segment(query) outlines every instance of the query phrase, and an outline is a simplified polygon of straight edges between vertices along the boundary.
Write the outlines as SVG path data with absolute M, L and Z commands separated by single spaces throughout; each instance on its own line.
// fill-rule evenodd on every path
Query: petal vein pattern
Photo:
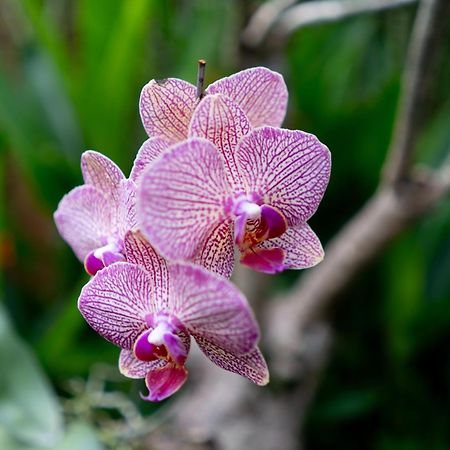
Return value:
M 251 351 L 255 346 L 259 337 L 259 329 L 245 298 L 228 280 L 213 274 L 198 266 L 185 264 L 181 265 L 177 264 L 170 266 L 170 274 L 173 285 L 170 300 L 169 310 L 183 323 L 194 338 L 201 337 L 229 352 L 240 355 Z
M 308 133 L 270 127 L 263 127 L 254 130 L 244 137 L 239 144 L 237 150 L 237 159 L 250 191 L 256 192 L 263 197 L 265 203 L 279 209 L 286 218 L 289 226 L 295 225 L 306 221 L 314 214 L 322 198 L 329 180 L 331 161 L 329 149 L 313 135 Z
M 135 340 L 146 327 L 145 316 L 155 311 L 155 306 L 152 302 L 154 291 L 148 272 L 144 268 L 128 263 L 118 262 L 98 272 L 81 291 L 78 304 L 80 311 L 91 327 L 107 340 L 124 349 L 132 349 Z
M 213 143 L 217 148 L 222 156 L 226 173 L 230 184 L 239 189 L 242 189 L 242 180 L 235 158 L 235 152 L 237 144 L 241 137 L 250 131 L 250 124 L 248 119 L 240 107 L 230 99 L 223 95 L 218 94 L 206 96 L 199 104 L 194 113 L 190 124 L 189 133 L 189 137 L 198 137 L 207 139 Z
M 142 90 L 140 100 L 140 112 L 142 121 L 145 129 L 149 137 L 162 137 L 172 142 L 176 142 L 181 140 L 186 139 L 187 135 L 189 122 L 195 107 L 198 101 L 196 97 L 196 88 L 189 83 L 179 79 L 170 78 L 163 80 L 151 80 Z
M 125 255 L 126 260 L 130 263 L 138 265 L 144 268 L 148 271 L 148 275 L 154 287 L 154 296 L 157 309 L 166 309 L 168 304 L 169 292 L 169 275 L 166 261 L 161 257 L 157 253 L 140 232 L 128 232 L 124 239 Z
M 263 356 L 258 348 L 244 355 L 238 356 L 223 349 L 213 344 L 202 337 L 197 337 L 196 340 L 200 348 L 207 357 L 215 364 L 223 369 L 240 375 L 259 385 L 266 385 L 269 381 L 269 374 L 267 366 Z
M 89 252 L 98 247 L 106 244 L 105 240 L 109 235 L 113 219 L 108 199 L 104 194 L 92 185 L 84 185 L 75 188 L 62 198 L 54 215 L 55 222 L 60 234 L 70 245 L 80 261 L 84 261 L 84 259 Z
M 257 67 L 241 71 L 228 77 L 218 80 L 209 86 L 206 93 L 211 94 L 221 93 L 226 95 L 241 107 L 249 119 L 252 127 L 258 127 L 264 125 L 268 125 L 277 127 L 282 125 L 286 112 L 288 97 L 288 93 L 286 85 L 281 75 L 266 68 L 262 67 Z
M 202 243 L 216 225 L 224 220 L 224 203 L 231 190 L 226 179 L 222 160 L 214 145 L 204 139 L 190 139 L 172 147 L 152 164 L 142 177 L 138 195 L 138 217 L 143 233 L 162 255 L 169 259 L 177 260 L 193 258 Z
M 107 195 L 111 195 L 113 196 L 121 181 L 125 179 L 125 177 L 119 167 L 115 163 L 105 156 L 95 151 L 90 150 L 83 153 L 81 157 L 81 168 L 83 177 L 85 184 L 95 186 Z

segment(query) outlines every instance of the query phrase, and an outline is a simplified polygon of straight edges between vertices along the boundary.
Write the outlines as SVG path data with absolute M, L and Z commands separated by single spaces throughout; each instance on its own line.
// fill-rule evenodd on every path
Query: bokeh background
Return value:
M 0 448 L 7 450 L 34 448 L 58 449 L 145 448 L 145 437 L 160 421 L 166 407 L 139 401 L 140 383 L 124 380 L 115 369 L 118 350 L 90 331 L 75 307 L 80 288 L 88 279 L 77 259 L 58 235 L 51 216 L 63 194 L 82 182 L 78 161 L 84 149 L 94 149 L 108 155 L 128 174 L 139 146 L 146 138 L 138 113 L 139 90 L 151 78 L 179 77 L 195 83 L 197 58 L 207 59 L 207 83 L 246 67 L 264 64 L 283 73 L 291 96 L 285 127 L 313 132 L 332 149 L 333 173 L 326 196 L 311 224 L 325 244 L 341 228 L 375 191 L 391 136 L 407 46 L 416 9 L 414 4 L 385 12 L 362 15 L 334 23 L 311 26 L 292 33 L 283 46 L 253 50 L 242 46 L 240 36 L 250 16 L 262 2 L 239 0 L 195 1 L 135 0 L 0 0 L 0 268 Z M 450 443 L 450 206 L 449 199 L 401 235 L 358 279 L 328 314 L 335 331 L 331 356 L 306 415 L 302 439 L 307 449 L 373 449 L 382 450 L 449 449 Z M 446 41 L 427 92 L 420 138 L 416 145 L 418 160 L 437 167 L 450 149 L 450 38 Z M 270 279 L 273 291 L 287 288 L 299 275 L 291 272 Z M 146 423 L 145 433 L 133 432 Z

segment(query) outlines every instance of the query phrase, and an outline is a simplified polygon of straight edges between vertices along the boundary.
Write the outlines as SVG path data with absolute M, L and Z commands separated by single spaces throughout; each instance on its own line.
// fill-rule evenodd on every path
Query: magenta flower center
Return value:
M 142 333 L 137 339 L 134 345 L 134 352 L 137 359 L 144 361 L 153 361 L 158 359 L 162 359 L 173 363 L 178 366 L 183 366 L 187 356 L 187 349 L 180 336 L 186 334 L 184 328 L 176 318 L 166 314 L 161 313 L 157 314 L 151 314 L 147 316 L 146 321 L 150 328 Z
M 105 245 L 90 252 L 86 257 L 84 263 L 85 268 L 88 273 L 93 276 L 100 270 L 107 266 L 117 262 L 126 260 L 123 254 L 123 245 L 122 241 L 116 238 L 109 237 Z
M 262 203 L 262 199 L 256 194 L 252 194 L 247 196 L 241 194 L 236 198 L 232 212 L 234 216 L 234 221 L 235 241 L 242 253 L 243 252 L 266 240 L 281 236 L 287 229 L 287 222 L 283 214 L 277 208 Z

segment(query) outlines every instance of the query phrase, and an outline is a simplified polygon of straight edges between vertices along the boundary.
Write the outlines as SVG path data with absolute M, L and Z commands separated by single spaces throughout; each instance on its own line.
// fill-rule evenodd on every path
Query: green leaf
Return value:
M 11 438 L 25 445 L 40 446 L 53 446 L 62 438 L 63 428 L 63 420 L 58 400 L 49 382 L 28 346 L 15 334 L 8 321 L 4 307 L 0 303 L 0 365 L 2 369 L 0 373 L 0 425 L 4 426 Z

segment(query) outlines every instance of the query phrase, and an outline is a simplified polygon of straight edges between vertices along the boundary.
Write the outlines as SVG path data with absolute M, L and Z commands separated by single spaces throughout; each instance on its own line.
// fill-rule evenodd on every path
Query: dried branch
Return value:
M 384 171 L 385 182 L 394 184 L 407 179 L 411 166 L 415 140 L 420 130 L 419 122 L 424 81 L 429 68 L 429 60 L 436 31 L 435 22 L 440 10 L 439 5 L 439 0 L 423 0 L 420 4 L 413 30 L 403 76 L 402 87 L 397 116 L 393 136 Z
M 393 178 L 385 177 L 374 195 L 363 208 L 328 245 L 324 261 L 314 269 L 307 271 L 288 294 L 271 302 L 258 304 L 264 308 L 264 350 L 269 359 L 272 377 L 275 381 L 275 390 L 258 388 L 245 381 L 207 365 L 204 358 L 199 360 L 195 373 L 204 373 L 191 392 L 180 398 L 173 406 L 175 429 L 187 430 L 184 436 L 200 429 L 204 439 L 198 445 L 183 447 L 172 440 L 173 448 L 232 449 L 240 448 L 264 450 L 279 448 L 286 450 L 299 449 L 298 441 L 299 427 L 327 359 L 331 341 L 330 327 L 319 320 L 322 311 L 339 297 L 361 271 L 382 252 L 389 242 L 408 226 L 438 204 L 450 190 L 450 157 L 438 171 L 413 168 L 411 154 L 416 133 L 416 109 L 420 106 L 419 91 L 406 86 L 419 86 L 430 66 L 430 48 L 440 15 L 436 7 L 443 5 L 445 0 L 423 0 L 423 4 L 419 9 L 408 54 L 402 98 L 408 93 L 412 96 L 397 111 L 396 132 L 386 159 L 395 161 L 400 156 L 402 170 Z M 246 291 L 259 297 L 261 286 L 252 281 Z M 415 65 L 424 65 L 423 70 Z M 401 2 L 389 2 L 397 5 Z
M 278 44 L 284 40 L 295 31 L 306 26 L 341 20 L 356 15 L 369 13 L 396 8 L 415 3 L 418 0 L 323 0 L 311 2 L 305 2 L 288 9 L 279 7 L 285 2 L 270 2 L 261 7 L 250 20 L 242 36 L 243 43 L 252 48 L 257 47 L 263 43 L 266 39 Z

